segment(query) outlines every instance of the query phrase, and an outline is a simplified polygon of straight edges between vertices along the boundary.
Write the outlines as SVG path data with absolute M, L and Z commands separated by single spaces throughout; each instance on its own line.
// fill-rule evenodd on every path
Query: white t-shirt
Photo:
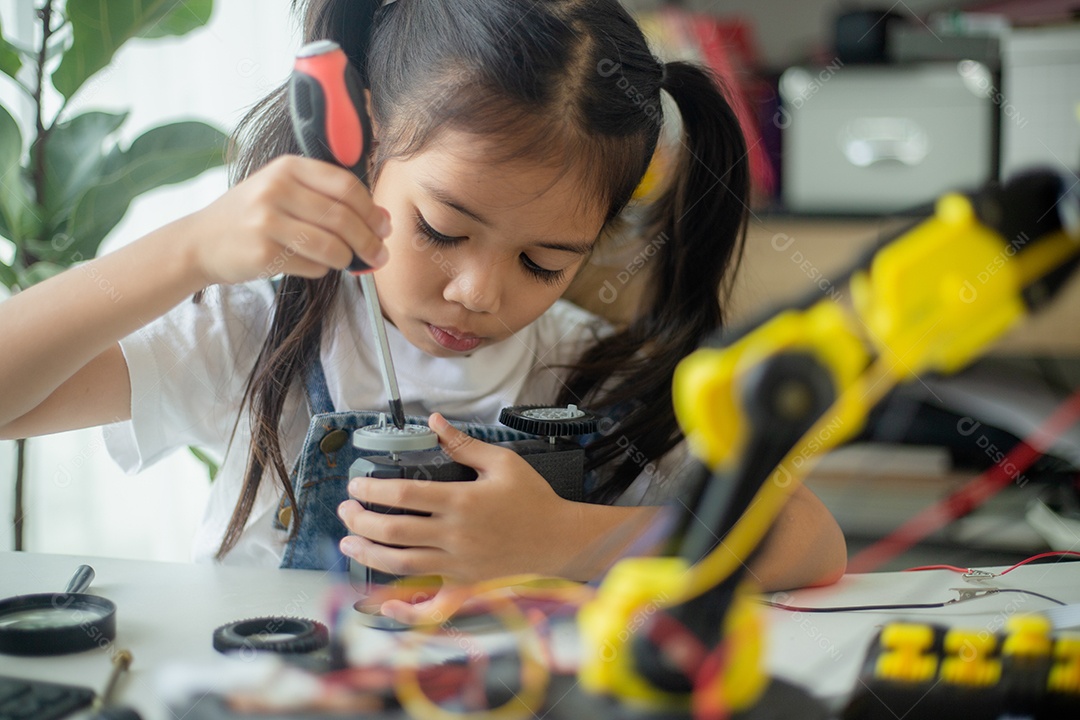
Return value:
M 189 445 L 204 447 L 223 459 L 193 547 L 195 561 L 213 561 L 239 496 L 252 436 L 247 410 L 237 420 L 246 383 L 270 326 L 274 292 L 269 281 L 208 288 L 200 304 L 185 302 L 120 342 L 131 380 L 131 420 L 111 426 L 105 435 L 108 452 L 126 473 L 135 473 L 174 451 Z M 603 320 L 568 302 L 559 300 L 542 316 L 508 340 L 477 350 L 468 357 L 436 358 L 415 348 L 391 325 L 386 328 L 406 414 L 424 416 L 436 410 L 455 420 L 495 423 L 502 406 L 555 401 L 564 371 L 557 367 L 571 363 L 610 328 Z M 335 410 L 380 410 L 387 404 L 364 299 L 356 280 L 344 279 L 337 304 L 326 322 L 320 357 Z M 243 534 L 225 560 L 229 564 L 279 566 L 288 533 L 273 527 L 273 519 L 282 490 L 266 475 Z M 663 501 L 675 489 L 672 481 L 687 458 L 682 446 L 665 458 L 660 469 L 644 473 L 622 497 L 625 504 L 652 504 Z M 282 447 L 286 468 L 290 469 L 302 447 L 310 416 L 303 392 L 290 392 L 281 419 Z M 236 434 L 231 447 L 227 446 L 235 424 Z

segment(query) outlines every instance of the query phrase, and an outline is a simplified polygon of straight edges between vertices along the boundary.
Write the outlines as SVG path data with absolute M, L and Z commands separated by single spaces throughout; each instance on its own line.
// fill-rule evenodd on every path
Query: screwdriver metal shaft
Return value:
M 375 337 L 381 372 L 390 407 L 392 420 L 398 429 L 404 429 L 405 417 L 386 331 L 385 322 L 372 273 L 360 274 L 361 287 L 367 302 L 369 318 Z

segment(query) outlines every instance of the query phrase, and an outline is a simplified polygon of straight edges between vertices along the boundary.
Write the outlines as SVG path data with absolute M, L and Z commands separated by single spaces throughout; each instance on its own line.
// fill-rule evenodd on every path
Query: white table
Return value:
M 895 611 L 867 611 L 827 614 L 770 610 L 768 666 L 777 674 L 823 697 L 847 696 L 852 691 L 869 642 L 880 627 L 890 621 L 908 619 L 918 622 L 996 632 L 1003 630 L 1009 617 L 1019 614 L 1034 613 L 1056 607 L 1053 603 L 1033 596 L 1014 593 L 1001 593 L 941 608 Z M 993 580 L 978 583 L 966 582 L 960 574 L 947 571 L 898 572 L 849 575 L 833 586 L 767 596 L 785 604 L 806 607 L 935 603 L 957 598 L 959 594 L 948 589 L 990 587 L 1031 590 L 1070 604 L 1080 603 L 1080 562 L 1063 562 L 1059 564 L 1026 565 Z
M 129 648 L 135 659 L 127 679 L 119 687 L 117 700 L 137 708 L 146 720 L 171 718 L 152 681 L 158 669 L 172 662 L 211 663 L 220 660 L 210 641 L 217 626 L 239 619 L 273 615 L 292 615 L 327 621 L 324 595 L 335 579 L 331 574 L 313 571 L 244 568 L 0 552 L 0 596 L 62 591 L 76 566 L 90 563 L 97 575 L 89 591 L 116 602 L 118 630 L 114 648 Z M 935 610 L 817 614 L 769 610 L 768 669 L 774 674 L 806 687 L 816 696 L 836 698 L 851 692 L 868 642 L 883 622 L 900 618 L 997 631 L 1012 614 L 1048 609 L 1052 604 L 1034 597 L 1016 594 L 1001 594 Z M 768 596 L 788 604 L 809 606 L 944 602 L 957 596 L 950 587 L 972 586 L 958 575 L 943 571 L 914 573 L 882 573 L 848 576 L 832 587 Z M 0 655 L 0 674 L 84 685 L 100 692 L 110 671 L 111 647 L 67 656 L 28 658 Z M 1069 603 L 1080 603 L 1080 563 L 1025 566 L 988 584 L 998 587 L 1031 589 Z

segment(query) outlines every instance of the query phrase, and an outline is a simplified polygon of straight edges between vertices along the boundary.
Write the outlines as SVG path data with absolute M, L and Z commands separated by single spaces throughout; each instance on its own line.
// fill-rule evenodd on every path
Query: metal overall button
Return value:
M 328 455 L 336 452 L 342 448 L 348 441 L 349 437 L 349 432 L 344 429 L 336 429 L 326 434 L 320 442 L 319 446 L 321 451 Z

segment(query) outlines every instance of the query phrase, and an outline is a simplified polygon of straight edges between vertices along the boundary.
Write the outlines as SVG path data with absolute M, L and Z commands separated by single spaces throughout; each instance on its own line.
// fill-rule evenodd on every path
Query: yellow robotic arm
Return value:
M 925 372 L 953 373 L 969 363 L 1025 316 L 1051 298 L 1080 262 L 1080 197 L 1055 173 L 1034 172 L 971 196 L 948 194 L 939 199 L 933 216 L 886 243 L 848 272 L 851 307 L 826 299 L 801 303 L 745 330 L 717 338 L 716 347 L 702 347 L 679 364 L 672 383 L 675 412 L 693 452 L 714 474 L 690 508 L 699 528 L 686 534 L 678 557 L 629 558 L 615 567 L 579 618 L 585 649 L 580 679 L 588 690 L 647 707 L 668 708 L 688 705 L 694 684 L 680 681 L 645 632 L 655 623 L 635 620 L 667 612 L 709 647 L 723 645 L 729 661 L 706 688 L 731 712 L 753 706 L 767 682 L 761 667 L 760 626 L 741 580 L 743 565 L 761 542 L 784 503 L 810 467 L 811 459 L 849 439 L 860 430 L 870 409 L 896 384 Z

